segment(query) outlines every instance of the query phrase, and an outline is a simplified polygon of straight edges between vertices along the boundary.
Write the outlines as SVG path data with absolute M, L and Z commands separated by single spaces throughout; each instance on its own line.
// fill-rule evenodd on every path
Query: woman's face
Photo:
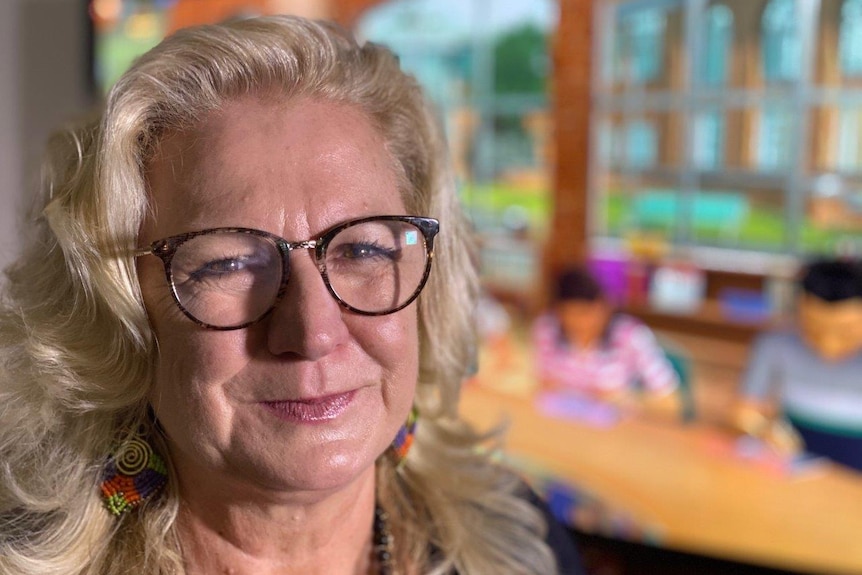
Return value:
M 374 460 L 386 449 L 409 412 L 418 375 L 418 329 L 415 303 L 396 313 L 380 317 L 361 316 L 343 309 L 328 292 L 309 249 L 291 251 L 291 276 L 282 300 L 268 317 L 251 327 L 230 331 L 205 330 L 184 316 L 171 298 L 162 263 L 156 256 L 139 258 L 139 272 L 145 304 L 161 350 L 150 400 L 167 436 L 183 489 L 211 478 L 226 485 L 251 484 L 269 492 L 334 490 L 373 470 Z M 338 223 L 369 215 L 406 214 L 394 171 L 380 135 L 362 114 L 351 107 L 306 99 L 276 104 L 249 98 L 230 104 L 206 119 L 198 129 L 167 137 L 147 172 L 155 215 L 141 228 L 140 246 L 179 233 L 223 226 L 256 228 L 296 241 L 315 238 Z

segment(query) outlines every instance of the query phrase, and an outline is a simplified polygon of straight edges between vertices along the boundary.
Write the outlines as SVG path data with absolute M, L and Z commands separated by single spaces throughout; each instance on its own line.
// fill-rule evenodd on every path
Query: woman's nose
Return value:
M 276 355 L 292 354 L 313 361 L 321 358 L 330 353 L 349 338 L 349 330 L 343 320 L 343 308 L 330 294 L 316 265 L 313 254 L 308 250 L 295 250 L 290 253 L 290 276 L 283 296 L 276 306 L 269 321 L 267 338 L 270 352 Z

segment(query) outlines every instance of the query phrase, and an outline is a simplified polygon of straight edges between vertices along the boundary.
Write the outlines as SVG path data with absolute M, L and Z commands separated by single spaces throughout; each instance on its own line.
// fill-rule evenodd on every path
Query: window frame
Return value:
M 798 78 L 766 82 L 762 59 L 759 76 L 745 84 L 737 83 L 732 61 L 727 62 L 728 79 L 723 89 L 708 81 L 703 69 L 707 48 L 703 42 L 707 11 L 712 6 L 730 4 L 733 16 L 731 42 L 735 42 L 740 23 L 733 3 L 716 0 L 626 0 L 599 5 L 596 23 L 602 42 L 596 42 L 593 56 L 591 153 L 589 163 L 587 240 L 590 251 L 624 250 L 625 242 L 617 233 L 609 233 L 608 206 L 609 182 L 616 178 L 645 182 L 644 189 L 654 180 L 670 182 L 681 194 L 679 213 L 669 240 L 674 250 L 684 251 L 699 265 L 708 269 L 763 273 L 765 265 L 795 262 L 813 253 L 801 228 L 808 222 L 806 207 L 824 171 L 817 168 L 811 142 L 813 116 L 819 106 L 858 105 L 862 110 L 862 86 L 843 86 L 831 89 L 817 84 L 815 76 L 820 38 L 821 0 L 795 1 L 800 59 Z M 706 180 L 725 182 L 743 191 L 772 189 L 779 193 L 784 240 L 778 246 L 740 242 L 707 243 L 698 240 L 688 217 Z M 680 72 L 663 86 L 614 85 L 615 76 L 607 70 L 617 56 L 607 54 L 619 44 L 613 39 L 622 14 L 630 14 L 639 10 L 674 10 L 683 23 L 679 48 L 685 55 Z M 601 150 L 614 147 L 607 142 L 607 129 L 613 117 L 626 116 L 634 120 L 659 110 L 668 112 L 682 128 L 676 144 L 677 162 L 669 162 L 659 154 L 660 165 L 655 167 L 617 166 Z M 782 102 L 793 122 L 784 135 L 789 141 L 787 166 L 768 169 L 757 167 L 758 149 L 749 143 L 746 150 L 733 150 L 733 142 L 728 140 L 728 114 L 736 113 L 745 118 L 750 130 L 768 132 L 774 113 L 768 117 L 762 113 L 777 101 Z M 724 156 L 724 167 L 699 166 L 704 151 L 699 149 L 698 131 L 703 129 L 701 118 L 710 114 L 724 116 L 723 128 L 724 148 L 717 156 Z M 862 174 L 843 174 L 837 165 L 828 171 L 851 180 Z M 862 248 L 862 230 L 852 232 Z M 738 154 L 738 160 L 726 156 L 731 153 Z M 762 44 L 758 43 L 761 59 L 763 52 Z

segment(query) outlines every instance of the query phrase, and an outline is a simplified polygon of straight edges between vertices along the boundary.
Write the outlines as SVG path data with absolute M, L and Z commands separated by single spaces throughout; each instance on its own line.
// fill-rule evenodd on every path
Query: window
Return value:
M 763 257 L 780 259 L 817 254 L 862 253 L 862 24 L 862 0 L 767 0 L 760 9 L 748 0 L 633 0 L 602 4 L 599 22 L 603 22 L 601 52 L 594 56 L 598 68 L 604 61 L 617 70 L 597 69 L 594 79 L 593 119 L 595 139 L 590 158 L 591 242 L 593 249 L 626 249 L 631 239 L 646 231 L 710 268 L 713 255 L 732 253 L 734 257 L 719 256 L 722 269 L 731 261 L 741 271 L 762 272 Z
M 724 120 L 722 114 L 717 111 L 704 111 L 696 116 L 694 120 L 694 141 L 693 162 L 696 168 L 704 170 L 716 170 L 723 166 L 724 160 L 724 143 L 725 139 L 724 128 Z
M 757 143 L 753 148 L 756 154 L 756 167 L 763 171 L 776 171 L 790 168 L 793 159 L 792 154 L 795 149 L 792 145 L 796 123 L 792 109 L 782 101 L 774 101 L 759 110 L 759 130 L 756 138 L 752 141 Z
M 728 76 L 728 67 L 733 37 L 733 13 L 727 6 L 720 4 L 714 4 L 706 9 L 705 26 L 705 42 L 703 54 L 702 80 L 705 84 L 713 86 L 721 86 L 726 84 Z
M 648 168 L 656 165 L 656 153 L 657 149 L 656 132 L 652 124 L 645 121 L 634 121 L 628 125 L 626 141 L 626 164 L 635 168 Z
M 770 0 L 764 10 L 761 23 L 762 31 L 762 43 L 764 79 L 768 82 L 775 81 L 790 81 L 797 80 L 800 69 L 801 55 L 801 48 L 798 28 L 798 18 L 796 12 L 796 0 Z
M 367 10 L 356 27 L 360 36 L 389 46 L 399 57 L 404 68 L 414 74 L 433 98 L 445 125 L 463 202 L 480 236 L 482 275 L 487 286 L 518 292 L 529 289 L 539 274 L 539 248 L 545 239 L 550 218 L 550 163 L 553 156 L 548 94 L 551 71 L 548 42 L 556 29 L 558 8 L 554 0 L 390 0 Z
M 840 40 L 839 56 L 841 69 L 844 75 L 848 77 L 862 77 L 862 0 L 845 0 L 841 9 Z
M 841 6 L 839 36 L 839 51 L 840 77 L 843 83 L 855 83 L 862 79 L 862 0 L 844 0 Z M 862 102 L 851 103 L 844 101 L 839 104 L 838 114 L 839 122 L 838 146 L 835 168 L 843 173 L 862 173 L 862 138 L 859 133 L 862 128 Z
M 846 107 L 841 109 L 839 115 L 841 128 L 839 132 L 838 155 L 835 167 L 841 172 L 862 172 L 862 148 L 860 140 L 862 136 L 862 107 Z
M 621 15 L 620 21 L 617 48 L 617 78 L 620 82 L 628 84 L 642 84 L 654 79 L 660 74 L 662 67 L 665 24 L 664 12 L 659 9 L 648 9 Z
M 799 76 L 801 58 L 799 36 L 797 25 L 796 0 L 770 0 L 765 6 L 761 22 L 762 67 L 764 79 L 767 83 L 798 80 Z M 782 100 L 764 106 L 755 112 L 759 115 L 758 130 L 753 150 L 756 156 L 755 167 L 761 170 L 774 171 L 788 168 L 792 163 L 794 120 L 793 111 L 788 109 Z

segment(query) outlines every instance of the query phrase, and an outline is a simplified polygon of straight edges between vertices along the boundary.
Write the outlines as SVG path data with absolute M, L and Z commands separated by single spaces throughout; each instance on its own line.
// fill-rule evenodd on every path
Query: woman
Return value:
M 34 235 L 25 254 L 8 272 L 7 304 L 0 319 L 3 355 L 0 428 L 0 573 L 471 573 L 554 573 L 558 556 L 562 572 L 578 570 L 565 539 L 545 539 L 548 521 L 512 475 L 490 463 L 484 447 L 498 436 L 477 434 L 458 418 L 457 397 L 475 345 L 471 320 L 477 282 L 441 139 L 414 81 L 399 71 L 395 57 L 379 46 L 361 46 L 333 27 L 288 16 L 183 30 L 141 58 L 113 89 L 100 120 L 57 138 L 47 168 Z

